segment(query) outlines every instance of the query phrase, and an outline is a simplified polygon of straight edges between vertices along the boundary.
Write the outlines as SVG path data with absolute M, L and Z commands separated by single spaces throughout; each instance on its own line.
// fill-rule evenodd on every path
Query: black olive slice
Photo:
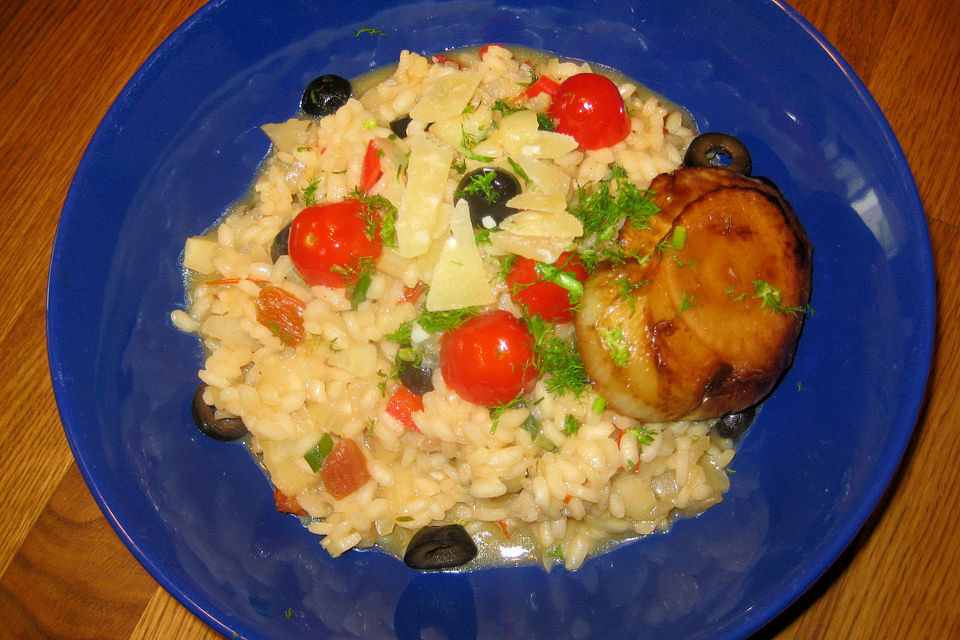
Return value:
M 469 535 L 461 525 L 452 524 L 439 526 L 427 526 L 421 529 L 413 536 L 408 545 L 403 559 L 405 564 L 415 569 L 426 570 L 451 568 L 465 564 L 474 558 L 477 553 L 477 548 Z
M 221 441 L 232 441 L 242 437 L 248 432 L 240 417 L 216 418 L 214 407 L 205 403 L 203 399 L 203 392 L 207 385 L 202 382 L 196 390 L 191 407 L 192 417 L 198 429 L 208 436 Z
M 282 256 L 288 254 L 289 236 L 292 223 L 285 226 L 275 237 L 271 247 L 271 257 L 274 263 Z
M 484 218 L 489 217 L 497 224 L 518 210 L 507 206 L 506 202 L 521 192 L 520 183 L 512 174 L 492 167 L 482 167 L 465 175 L 461 180 L 455 192 L 455 199 L 465 199 L 469 205 L 471 221 L 475 228 L 487 228 L 483 223 Z
M 400 358 L 399 373 L 399 378 L 404 387 L 416 395 L 421 396 L 434 389 L 432 381 L 432 369 L 421 361 L 419 363 L 406 360 Z
M 754 420 L 756 413 L 756 406 L 752 406 L 738 413 L 723 415 L 714 426 L 716 433 L 722 437 L 729 438 L 733 438 L 743 434 Z
M 718 132 L 709 132 L 697 136 L 690 144 L 684 158 L 684 164 L 689 167 L 712 168 L 725 166 L 744 175 L 751 176 L 752 162 L 749 152 L 744 144 L 734 136 Z M 717 161 L 717 155 L 726 156 L 730 162 L 726 165 Z
M 412 118 L 408 115 L 399 118 L 391 122 L 389 126 L 393 133 L 399 138 L 406 138 L 407 134 L 407 128 Z
M 351 95 L 352 88 L 350 82 L 344 78 L 337 75 L 327 74 L 314 79 L 305 89 L 301 102 L 301 107 L 304 112 L 314 118 L 320 118 L 334 113 L 347 102 Z

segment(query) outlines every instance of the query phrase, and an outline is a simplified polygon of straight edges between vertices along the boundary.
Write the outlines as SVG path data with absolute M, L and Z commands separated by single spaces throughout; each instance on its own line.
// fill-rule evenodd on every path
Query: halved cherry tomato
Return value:
M 440 341 L 440 355 L 441 373 L 448 386 L 464 399 L 477 405 L 492 406 L 508 402 L 527 389 L 537 377 L 537 372 L 533 364 L 533 338 L 524 324 L 507 311 L 495 310 L 471 318 L 457 328 L 444 334 Z
M 284 513 L 306 516 L 307 514 L 306 510 L 300 505 L 296 497 L 292 497 L 282 493 L 279 489 L 275 489 L 274 497 L 277 510 Z
M 590 150 L 613 146 L 626 138 L 630 131 L 630 121 L 622 98 L 615 84 L 606 77 L 592 73 L 579 73 L 562 82 L 547 113 L 556 122 L 556 132 L 570 135 L 576 139 L 581 149 Z
M 553 282 L 546 281 L 535 271 L 537 261 L 524 257 L 518 257 L 506 279 L 511 298 L 531 314 L 539 315 L 548 322 L 569 322 L 573 320 L 572 307 L 568 290 Z M 587 279 L 587 272 L 579 258 L 571 253 L 563 252 L 553 266 L 570 273 L 582 283 Z
M 301 342 L 304 337 L 303 312 L 305 305 L 299 298 L 276 286 L 268 286 L 261 290 L 255 303 L 257 321 L 270 329 L 279 336 L 282 343 L 295 345 Z
M 530 97 L 534 97 L 542 93 L 546 93 L 552 97 L 556 94 L 560 87 L 558 83 L 546 76 L 541 76 L 527 88 L 524 93 Z
M 362 165 L 359 189 L 362 193 L 366 194 L 376 183 L 382 175 L 382 171 L 380 159 L 381 150 L 374 140 L 370 140 L 367 147 Z
M 379 233 L 370 230 L 376 223 L 371 212 L 358 200 L 348 200 L 343 202 L 307 207 L 297 215 L 291 226 L 288 246 L 291 259 L 306 282 L 312 285 L 342 287 L 355 279 L 362 257 L 374 261 L 381 255 L 382 245 Z
M 408 429 L 415 431 L 419 430 L 412 416 L 413 412 L 423 411 L 424 407 L 422 397 L 413 393 L 406 388 L 401 386 L 397 390 L 390 399 L 386 407 L 386 413 L 394 418 Z
M 339 500 L 353 493 L 367 482 L 371 477 L 367 468 L 365 457 L 359 446 L 352 439 L 344 438 L 339 441 L 325 458 L 320 469 L 320 473 L 326 489 L 334 498 Z

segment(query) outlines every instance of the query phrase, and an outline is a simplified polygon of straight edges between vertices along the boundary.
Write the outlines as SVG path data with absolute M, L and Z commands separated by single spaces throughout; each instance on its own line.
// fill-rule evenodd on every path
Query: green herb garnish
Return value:
M 482 163 L 489 163 L 493 161 L 493 157 L 484 156 L 476 154 L 469 150 L 461 147 L 460 151 L 462 155 L 471 160 Z
M 318 187 L 318 177 L 310 178 L 309 185 L 302 190 L 302 199 L 305 205 L 310 206 L 316 203 L 316 194 Z
M 493 111 L 498 111 L 504 116 L 514 113 L 518 111 L 525 110 L 525 107 L 514 107 L 510 105 L 502 99 L 497 99 L 491 109 Z
M 618 298 L 627 303 L 631 311 L 631 316 L 635 311 L 636 296 L 635 291 L 649 283 L 646 281 L 639 281 L 635 282 L 626 275 L 622 274 L 614 281 L 617 292 Z
M 500 268 L 494 275 L 493 278 L 498 278 L 505 281 L 519 257 L 517 254 L 507 254 L 507 255 L 499 258 Z
M 524 401 L 522 392 L 508 402 L 502 403 L 494 407 L 490 408 L 490 414 L 492 421 L 490 433 L 495 433 L 500 418 L 505 413 L 510 410 L 524 406 Z
M 527 185 L 531 184 L 531 180 L 527 174 L 521 166 L 521 165 L 508 156 L 507 161 L 510 165 L 513 170 L 524 182 Z
M 534 364 L 540 372 L 549 376 L 545 382 L 546 390 L 552 393 L 564 394 L 571 391 L 577 397 L 585 390 L 589 382 L 584 366 L 572 341 L 569 342 L 557 335 L 555 323 L 549 323 L 538 315 L 525 315 L 524 319 L 534 339 Z
M 736 291 L 732 286 L 725 287 L 725 292 L 729 298 L 733 301 L 740 301 L 744 298 L 746 294 L 745 292 L 740 292 L 738 295 Z
M 696 295 L 689 295 L 685 290 L 681 289 L 681 294 L 682 298 L 680 306 L 675 315 L 676 316 L 691 308 L 698 306 L 697 304 Z
M 528 432 L 535 445 L 547 451 L 554 452 L 558 450 L 556 444 L 546 436 L 542 434 L 542 423 L 532 412 L 521 425 L 521 428 Z
M 443 332 L 458 327 L 465 321 L 479 312 L 480 307 L 475 306 L 459 309 L 432 312 L 424 311 L 415 319 L 402 323 L 397 330 L 385 336 L 386 339 L 402 344 L 410 344 L 413 323 L 417 324 L 428 333 Z
M 491 234 L 500 231 L 500 229 L 496 228 L 489 229 L 485 228 L 479 228 L 474 230 L 475 239 L 477 244 L 491 244 Z
M 541 262 L 537 262 L 534 269 L 537 274 L 546 281 L 556 284 L 568 291 L 568 295 L 571 305 L 576 305 L 582 297 L 584 292 L 583 285 L 579 280 L 574 273 L 566 271 L 561 268 Z
M 606 400 L 602 397 L 598 396 L 594 401 L 591 408 L 592 412 L 599 415 L 603 413 L 606 407 Z
M 594 233 L 598 244 L 610 240 L 619 229 L 624 220 L 628 220 L 635 228 L 642 229 L 650 228 L 649 218 L 658 212 L 659 208 L 650 199 L 651 192 L 640 189 L 631 183 L 622 169 L 614 165 L 610 177 L 577 190 L 576 204 L 569 208 L 570 213 L 580 219 L 584 226 L 584 238 Z
M 581 426 L 581 422 L 573 416 L 568 413 L 565 417 L 563 427 L 564 434 L 568 436 L 568 437 L 577 433 Z
M 495 171 L 482 171 L 470 177 L 470 182 L 462 189 L 457 192 L 454 196 L 455 200 L 471 194 L 482 194 L 491 205 L 497 201 L 497 195 L 493 190 L 493 181 L 497 175 Z
M 325 458 L 333 448 L 333 441 L 330 435 L 325 433 L 311 450 L 304 454 L 304 458 L 313 472 L 319 471 Z
M 365 222 L 364 233 L 368 238 L 373 238 L 379 228 L 381 242 L 388 247 L 396 248 L 397 244 L 396 230 L 397 208 L 388 199 L 381 195 L 370 196 L 363 193 L 358 189 L 354 189 L 347 195 L 351 199 L 356 200 L 363 204 L 362 214 Z
M 597 327 L 597 330 L 603 342 L 610 352 L 614 365 L 618 367 L 624 367 L 627 363 L 629 359 L 629 351 L 625 343 L 625 337 L 623 333 L 622 326 L 619 324 L 612 329 Z
M 653 443 L 656 432 L 642 427 L 634 427 L 626 429 L 626 433 L 634 437 L 637 441 L 639 445 L 649 445 Z
M 355 37 L 359 37 L 360 35 L 365 33 L 374 36 L 384 36 L 385 34 L 380 29 L 366 25 L 365 26 L 357 30 L 354 34 Z
M 556 130 L 556 125 L 552 118 L 545 113 L 539 112 L 541 113 L 537 113 L 538 129 L 552 132 Z
M 761 299 L 761 308 L 769 308 L 776 312 L 788 315 L 797 316 L 802 315 L 810 309 L 807 305 L 801 306 L 783 307 L 781 293 L 779 290 L 763 280 L 756 280 L 751 282 L 755 288 L 754 297 Z
M 673 230 L 671 238 L 671 246 L 675 251 L 680 251 L 684 248 L 687 235 L 685 226 L 676 226 Z

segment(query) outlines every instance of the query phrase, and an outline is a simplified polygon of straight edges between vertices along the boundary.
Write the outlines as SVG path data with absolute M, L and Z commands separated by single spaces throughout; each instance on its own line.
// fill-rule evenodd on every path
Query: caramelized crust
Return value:
M 743 410 L 763 398 L 791 364 L 810 293 L 812 247 L 790 205 L 773 185 L 726 169 L 683 169 L 657 177 L 650 186 L 661 212 L 651 218 L 651 229 L 624 227 L 619 244 L 642 260 L 598 271 L 587 281 L 581 309 L 575 320 L 579 351 L 598 392 L 618 411 L 647 422 L 713 418 Z M 603 336 L 619 330 L 630 356 L 624 366 L 616 366 Z M 764 284 L 780 292 L 780 310 L 771 309 L 756 292 Z M 676 228 L 682 226 L 686 235 L 679 251 L 669 241 Z M 636 284 L 635 299 L 623 295 L 625 278 Z

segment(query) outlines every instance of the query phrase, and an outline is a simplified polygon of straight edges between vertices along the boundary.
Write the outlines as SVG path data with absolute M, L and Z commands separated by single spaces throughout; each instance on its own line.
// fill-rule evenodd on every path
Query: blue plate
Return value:
M 51 372 L 62 421 L 80 469 L 109 521 L 135 556 L 164 587 L 218 632 L 250 638 L 418 638 L 546 638 L 742 638 L 766 623 L 814 582 L 852 539 L 880 498 L 902 456 L 921 404 L 931 353 L 934 318 L 933 268 L 924 217 L 911 173 L 888 124 L 861 82 L 825 39 L 788 6 L 764 0 L 655 0 L 562 0 L 513 3 L 488 0 L 338 2 L 237 0 L 210 3 L 184 24 L 155 52 L 116 100 L 89 145 L 65 202 L 50 266 L 47 321 Z M 814 244 L 813 314 L 804 329 L 795 364 L 764 407 L 736 457 L 732 488 L 721 505 L 658 534 L 592 559 L 579 572 L 522 567 L 449 574 L 419 574 L 379 551 L 353 552 L 332 560 L 295 518 L 277 513 L 268 482 L 241 445 L 220 444 L 201 435 L 191 424 L 188 408 L 202 354 L 196 339 L 173 329 L 168 311 L 184 305 L 180 262 L 184 239 L 207 228 L 244 192 L 269 145 L 257 126 L 293 116 L 305 84 L 323 72 L 350 77 L 395 60 L 404 48 L 426 53 L 489 41 L 526 45 L 611 65 L 689 108 L 701 129 L 732 132 L 749 145 L 756 173 L 774 179 L 794 205 Z M 354 33 L 366 24 L 385 34 Z

